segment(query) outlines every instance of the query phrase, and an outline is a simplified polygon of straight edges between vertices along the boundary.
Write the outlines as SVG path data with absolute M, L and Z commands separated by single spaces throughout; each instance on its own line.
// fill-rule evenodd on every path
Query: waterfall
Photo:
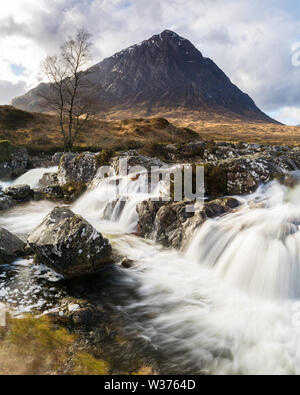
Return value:
M 228 283 L 258 297 L 287 299 L 300 298 L 300 191 L 299 187 L 290 192 L 276 183 L 271 183 L 265 191 L 265 201 L 255 202 L 255 199 L 235 214 L 208 221 L 198 230 L 186 252 L 186 258 L 195 260 L 200 264 L 211 268 L 214 273 Z
M 49 201 L 42 201 L 38 202 L 32 201 L 26 204 L 18 205 L 12 209 L 1 213 L 0 218 L 0 226 L 10 231 L 20 237 L 25 241 L 29 232 L 35 228 L 51 210 L 56 204 Z M 49 173 L 56 172 L 58 168 L 56 167 L 51 167 L 49 168 L 39 168 L 30 170 L 15 180 L 7 182 L 1 182 L 0 184 L 4 189 L 10 185 L 19 185 L 26 184 L 33 188 L 39 187 L 39 181 L 45 173 Z
M 25 173 L 12 182 L 12 185 L 21 185 L 25 184 L 30 186 L 32 188 L 38 188 L 40 179 L 42 178 L 45 173 L 52 173 L 57 172 L 58 168 L 57 166 L 53 166 L 55 167 L 45 168 L 38 168 L 30 170 Z
M 143 329 L 143 336 L 166 353 L 172 366 L 180 366 L 179 371 L 215 374 L 300 374 L 300 349 L 299 345 L 300 331 L 300 231 L 300 187 L 288 189 L 273 181 L 255 193 L 243 199 L 244 205 L 236 212 L 213 220 L 209 220 L 197 231 L 184 252 L 180 253 L 172 251 L 157 251 L 156 255 L 145 258 L 140 270 L 136 270 L 133 275 L 139 284 L 140 301 L 131 305 L 129 312 L 139 320 Z
M 240 198 L 241 206 L 234 212 L 218 218 L 207 220 L 194 234 L 184 251 L 167 250 L 149 240 L 145 240 L 134 235 L 137 225 L 136 204 L 147 199 L 164 195 L 166 186 L 161 180 L 151 192 L 146 189 L 147 179 L 146 173 L 138 177 L 132 176 L 113 177 L 100 179 L 80 198 L 72 205 L 72 210 L 85 218 L 109 238 L 116 253 L 136 261 L 136 266 L 130 270 L 123 269 L 129 282 L 135 286 L 134 296 L 128 297 L 126 308 L 122 307 L 133 321 L 126 331 L 136 333 L 165 355 L 171 368 L 179 373 L 238 374 L 300 374 L 300 185 L 289 189 L 274 181 L 259 188 L 256 193 Z M 32 202 L 9 211 L 0 215 L 0 225 L 25 238 L 24 234 L 37 225 L 53 206 L 51 202 Z
M 136 232 L 138 219 L 136 208 L 137 204 L 145 200 L 162 197 L 166 194 L 166 186 L 163 181 L 159 181 L 154 187 L 152 191 L 149 191 L 148 182 L 148 173 L 142 173 L 138 175 L 132 174 L 131 175 L 105 178 L 100 179 L 97 183 L 93 182 L 94 188 L 89 191 L 85 194 L 73 205 L 72 210 L 86 218 L 100 231 L 115 234 Z M 171 169 L 165 171 L 172 171 Z

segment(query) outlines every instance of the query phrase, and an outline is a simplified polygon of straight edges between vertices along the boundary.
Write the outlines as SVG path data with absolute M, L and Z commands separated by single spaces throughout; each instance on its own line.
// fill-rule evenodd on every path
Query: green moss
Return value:
M 36 318 L 30 314 L 21 319 L 17 319 L 7 316 L 7 327 L 0 327 L 0 374 L 16 374 L 35 375 L 44 374 L 51 375 L 56 374 L 79 375 L 100 375 L 109 374 L 110 370 L 110 364 L 101 358 L 97 359 L 91 353 L 90 348 L 78 350 L 78 336 L 71 333 L 60 324 L 54 322 L 50 318 L 45 316 Z
M 114 151 L 113 150 L 103 149 L 102 150 L 99 154 L 96 155 L 96 159 L 97 165 L 98 167 L 103 166 L 109 165 L 111 159 L 114 155 Z
M 82 183 L 78 182 L 70 182 L 66 184 L 62 187 L 62 188 L 64 196 L 69 199 L 72 198 L 76 199 L 77 198 L 83 193 L 86 191 L 86 185 Z
M 82 353 L 78 354 L 75 360 L 75 366 L 73 370 L 73 374 L 78 375 L 105 375 L 109 374 L 109 366 L 107 362 L 103 360 L 99 360 L 95 358 L 91 355 L 87 353 Z

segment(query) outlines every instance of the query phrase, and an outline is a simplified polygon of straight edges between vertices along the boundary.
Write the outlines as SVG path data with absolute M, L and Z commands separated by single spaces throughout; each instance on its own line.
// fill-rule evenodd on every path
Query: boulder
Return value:
M 4 192 L 5 195 L 10 197 L 17 201 L 24 201 L 28 200 L 33 197 L 33 191 L 30 187 L 29 185 L 16 185 L 12 186 L 9 186 Z
M 36 229 L 29 235 L 28 242 L 40 261 L 52 269 L 66 278 L 78 277 L 95 272 L 103 268 L 109 263 L 111 263 L 111 254 L 112 250 L 108 241 L 85 220 L 80 216 L 75 214 L 67 208 L 59 207 L 55 207 L 52 211 Z
M 52 157 L 51 162 L 52 160 L 52 165 L 57 166 L 58 166 L 62 157 L 65 153 L 63 152 L 59 152 L 55 153 Z
M 167 166 L 165 162 L 164 162 L 159 159 L 138 154 L 136 151 L 127 151 L 129 152 L 125 152 L 118 156 L 114 156 L 111 160 L 110 164 L 114 169 L 117 175 L 121 174 L 122 176 L 122 170 L 120 167 L 120 160 L 124 161 L 125 159 L 127 162 L 128 172 L 131 168 L 139 166 L 144 168 L 148 171 L 150 171 L 152 167 L 156 166 L 160 167 Z
M 34 190 L 34 196 L 35 200 L 47 199 L 50 200 L 59 200 L 63 199 L 65 195 L 64 194 L 63 189 L 58 185 L 52 185 L 48 186 L 37 189 Z
M 58 177 L 57 173 L 45 173 L 41 179 L 40 178 L 39 185 L 42 186 L 34 191 L 36 200 L 37 199 L 46 199 L 55 200 L 64 198 L 64 192 L 58 181 Z
M 182 226 L 188 219 L 193 217 L 195 213 L 186 211 L 186 206 L 191 204 L 191 202 L 175 202 L 162 206 L 158 211 L 154 223 L 154 237 L 155 241 L 161 244 L 166 247 L 180 248 L 182 244 L 183 237 Z
M 39 155 L 35 156 L 29 156 L 28 167 L 28 168 L 32 169 L 39 168 L 48 168 L 52 166 L 52 156 L 44 153 L 40 153 Z
M 10 208 L 14 206 L 16 203 L 11 197 L 7 196 L 0 196 L 0 210 L 5 210 Z
M 58 174 L 56 173 L 44 173 L 44 174 L 40 180 L 39 181 L 39 185 L 42 187 L 54 186 L 59 185 L 58 178 Z
M 207 143 L 203 141 L 197 141 L 184 144 L 169 144 L 161 147 L 162 152 L 164 157 L 169 160 L 178 162 L 184 162 L 191 158 L 197 159 L 198 158 L 203 158 L 204 151 Z
M 24 255 L 26 246 L 24 242 L 14 235 L 12 234 L 8 231 L 6 229 L 0 228 L 0 264 L 8 264 L 12 262 L 19 257 Z
M 28 153 L 26 148 L 18 147 L 13 146 L 10 142 L 5 140 L 6 141 L 0 141 L 0 180 L 9 180 L 14 177 L 17 177 L 25 173 L 28 163 Z
M 275 179 L 283 179 L 287 171 L 292 170 L 294 165 L 288 158 L 274 158 L 267 156 L 250 156 L 252 157 L 237 158 L 220 161 L 218 164 L 210 163 L 203 164 L 205 169 L 205 179 L 204 177 L 206 196 L 239 195 L 252 193 L 257 189 L 259 185 Z
M 152 238 L 154 230 L 154 224 L 157 213 L 161 207 L 168 203 L 158 200 L 157 202 L 150 199 L 137 204 L 136 209 L 139 218 L 138 225 L 140 235 L 147 238 Z
M 98 166 L 97 155 L 93 153 L 89 152 L 85 152 L 81 154 L 67 153 L 62 156 L 60 160 L 58 171 L 58 181 L 60 186 L 64 186 L 70 184 L 81 184 L 85 185 L 92 181 L 97 171 Z
M 139 227 L 140 235 L 144 237 L 149 238 L 161 244 L 166 247 L 170 247 L 179 249 L 183 247 L 194 230 L 205 222 L 209 218 L 213 218 L 230 212 L 239 206 L 239 202 L 233 198 L 228 198 L 224 199 L 219 199 L 204 203 L 202 206 L 198 203 L 185 201 L 177 202 L 172 202 L 152 201 L 150 200 L 139 203 L 136 208 L 139 219 Z M 194 204 L 194 209 L 191 213 L 186 207 Z

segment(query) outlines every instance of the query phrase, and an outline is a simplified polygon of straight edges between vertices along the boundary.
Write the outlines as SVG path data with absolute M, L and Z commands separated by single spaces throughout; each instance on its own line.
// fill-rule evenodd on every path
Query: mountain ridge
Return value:
M 87 75 L 87 88 L 93 96 L 98 113 L 126 113 L 126 117 L 135 115 L 149 117 L 168 113 L 169 118 L 179 110 L 183 115 L 192 112 L 194 117 L 201 117 L 203 113 L 226 115 L 246 120 L 277 123 L 261 111 L 250 97 L 231 82 L 227 76 L 211 59 L 204 57 L 200 51 L 188 40 L 169 30 L 165 30 L 161 33 L 154 35 L 148 39 L 120 51 L 96 64 L 89 69 L 94 72 Z M 42 89 L 47 88 L 47 84 L 41 84 L 24 95 L 13 100 L 11 105 L 29 111 L 44 111 L 44 106 L 37 94 Z

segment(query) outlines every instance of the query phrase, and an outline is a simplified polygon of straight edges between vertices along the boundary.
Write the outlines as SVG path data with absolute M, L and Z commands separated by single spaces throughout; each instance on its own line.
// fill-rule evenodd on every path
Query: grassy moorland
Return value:
M 217 116 L 213 118 L 201 113 L 197 120 L 194 115 L 189 117 L 179 113 L 176 117 L 170 115 L 170 122 L 163 118 L 135 118 L 119 120 L 109 116 L 102 118 L 94 116 L 89 120 L 77 141 L 76 150 L 96 150 L 107 149 L 117 151 L 135 148 L 141 148 L 150 143 L 184 143 L 198 139 L 233 142 L 243 142 L 293 146 L 300 145 L 300 128 L 287 126 L 279 124 L 251 122 L 246 122 L 241 120 L 224 118 Z M 57 120 L 53 114 L 30 113 L 16 109 L 10 106 L 0 106 L 0 140 L 8 140 L 15 144 L 27 147 L 31 153 L 38 152 L 54 152 L 62 149 L 62 138 L 57 126 Z
M 75 148 L 81 150 L 91 150 L 95 151 L 103 149 L 117 151 L 143 147 L 145 143 L 165 142 L 172 143 L 184 143 L 198 138 L 198 134 L 190 129 L 183 127 L 177 127 L 162 118 L 144 119 L 112 120 L 108 121 L 94 117 L 87 122 L 87 124 L 79 137 Z M 17 145 L 26 146 L 30 152 L 54 152 L 59 149 L 62 149 L 63 143 L 61 135 L 57 127 L 57 121 L 54 115 L 37 113 L 28 113 L 9 106 L 0 106 L 0 140 L 8 140 Z

